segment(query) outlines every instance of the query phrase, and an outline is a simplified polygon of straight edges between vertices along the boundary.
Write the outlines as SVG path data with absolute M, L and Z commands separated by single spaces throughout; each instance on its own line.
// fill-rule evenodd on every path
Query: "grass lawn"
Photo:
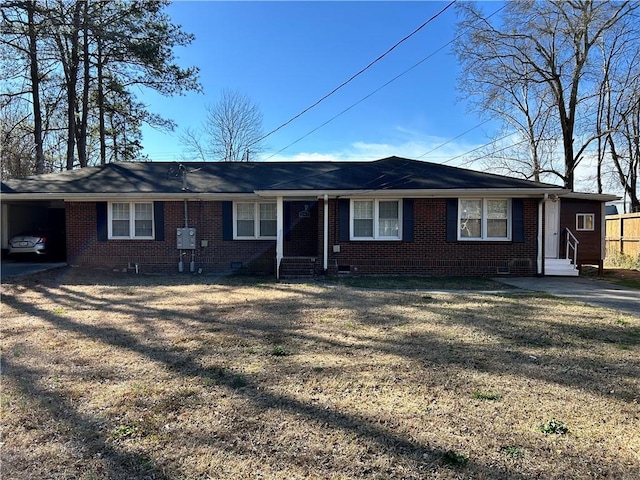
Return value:
M 68 269 L 2 284 L 2 479 L 10 479 L 432 479 L 579 479 L 583 478 L 636 479 L 640 470 L 640 319 L 631 316 L 543 295 L 502 289 L 489 281 L 447 283 L 465 289 L 444 294 L 431 281 L 414 279 L 358 285 L 341 282 L 279 283 L 268 279 L 228 280 L 187 276 L 151 277 Z

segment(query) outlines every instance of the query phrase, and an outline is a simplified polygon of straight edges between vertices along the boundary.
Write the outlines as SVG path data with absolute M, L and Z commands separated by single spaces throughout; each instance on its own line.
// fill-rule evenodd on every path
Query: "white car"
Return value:
M 20 254 L 28 254 L 45 255 L 48 253 L 47 248 L 47 238 L 44 234 L 38 233 L 24 233 L 12 237 L 9 241 L 9 255 Z

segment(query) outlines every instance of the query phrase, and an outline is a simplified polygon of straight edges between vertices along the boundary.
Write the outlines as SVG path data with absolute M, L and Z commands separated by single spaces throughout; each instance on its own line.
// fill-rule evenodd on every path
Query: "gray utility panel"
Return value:
M 196 229 L 188 227 L 189 228 L 178 228 L 176 233 L 177 237 L 177 249 L 184 250 L 192 250 L 196 249 Z

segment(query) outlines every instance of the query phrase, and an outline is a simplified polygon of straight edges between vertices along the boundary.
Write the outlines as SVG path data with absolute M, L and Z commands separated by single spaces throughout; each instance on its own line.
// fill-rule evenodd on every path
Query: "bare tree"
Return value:
M 222 91 L 220 100 L 216 104 L 207 107 L 207 116 L 200 129 L 186 129 L 181 136 L 181 142 L 186 148 L 187 156 L 205 161 L 212 159 L 219 161 L 249 161 L 262 150 L 261 142 L 263 134 L 262 125 L 262 115 L 258 107 L 245 95 L 235 90 L 226 89 Z
M 575 171 L 589 146 L 598 136 L 594 129 L 584 130 L 592 121 L 581 124 L 578 119 L 592 119 L 593 89 L 595 74 L 594 51 L 606 32 L 612 30 L 627 15 L 640 8 L 636 2 L 595 2 L 591 0 L 557 1 L 529 1 L 507 2 L 497 26 L 487 21 L 477 7 L 470 3 L 464 3 L 459 6 L 461 36 L 457 39 L 456 50 L 463 70 L 462 92 L 478 97 L 476 106 L 493 111 L 509 122 L 496 106 L 504 95 L 514 98 L 514 92 L 523 91 L 534 94 L 540 108 L 535 111 L 546 112 L 546 107 L 553 116 L 535 120 L 554 123 L 545 127 L 535 126 L 539 133 L 548 128 L 559 131 L 562 142 L 563 164 L 552 169 L 552 173 L 561 178 L 565 187 L 574 189 Z M 512 111 L 524 120 L 523 125 L 537 116 L 516 104 Z M 527 137 L 533 140 L 536 136 L 529 133 Z
M 34 145 L 30 112 L 21 105 L 15 103 L 4 105 L 0 108 L 0 155 L 2 159 L 0 163 L 0 178 L 4 179 L 31 175 L 36 172 L 36 161 Z
M 631 211 L 640 211 L 640 199 L 637 188 L 640 171 L 640 19 L 632 17 L 620 24 L 618 31 L 604 37 L 598 48 L 601 52 L 602 76 L 597 97 L 597 117 L 596 128 L 601 137 L 598 141 L 597 171 L 598 191 L 602 192 L 604 183 L 608 178 L 612 185 L 622 189 L 631 206 Z

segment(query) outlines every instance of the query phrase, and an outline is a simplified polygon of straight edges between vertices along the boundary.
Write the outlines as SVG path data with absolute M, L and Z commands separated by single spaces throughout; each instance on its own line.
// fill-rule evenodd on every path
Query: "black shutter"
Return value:
M 108 206 L 107 202 L 96 202 L 96 213 L 97 235 L 97 239 L 102 242 L 108 240 L 108 215 L 107 210 Z
M 229 241 L 233 240 L 233 201 L 223 201 L 222 204 L 222 237 L 224 241 Z
M 414 242 L 414 200 L 409 198 L 403 199 L 402 219 L 403 223 L 402 228 L 402 240 L 405 242 Z
M 164 220 L 164 202 L 160 201 L 153 202 L 154 214 L 154 219 L 155 241 L 164 241 L 165 237 Z
M 350 210 L 350 199 L 338 199 L 339 215 L 339 241 L 349 241 L 349 229 L 350 220 L 349 216 Z
M 512 199 L 512 241 L 515 243 L 524 243 L 525 239 L 524 216 L 524 203 L 523 199 Z
M 446 242 L 452 243 L 453 242 L 457 242 L 458 218 L 458 199 L 454 198 L 446 199 Z

